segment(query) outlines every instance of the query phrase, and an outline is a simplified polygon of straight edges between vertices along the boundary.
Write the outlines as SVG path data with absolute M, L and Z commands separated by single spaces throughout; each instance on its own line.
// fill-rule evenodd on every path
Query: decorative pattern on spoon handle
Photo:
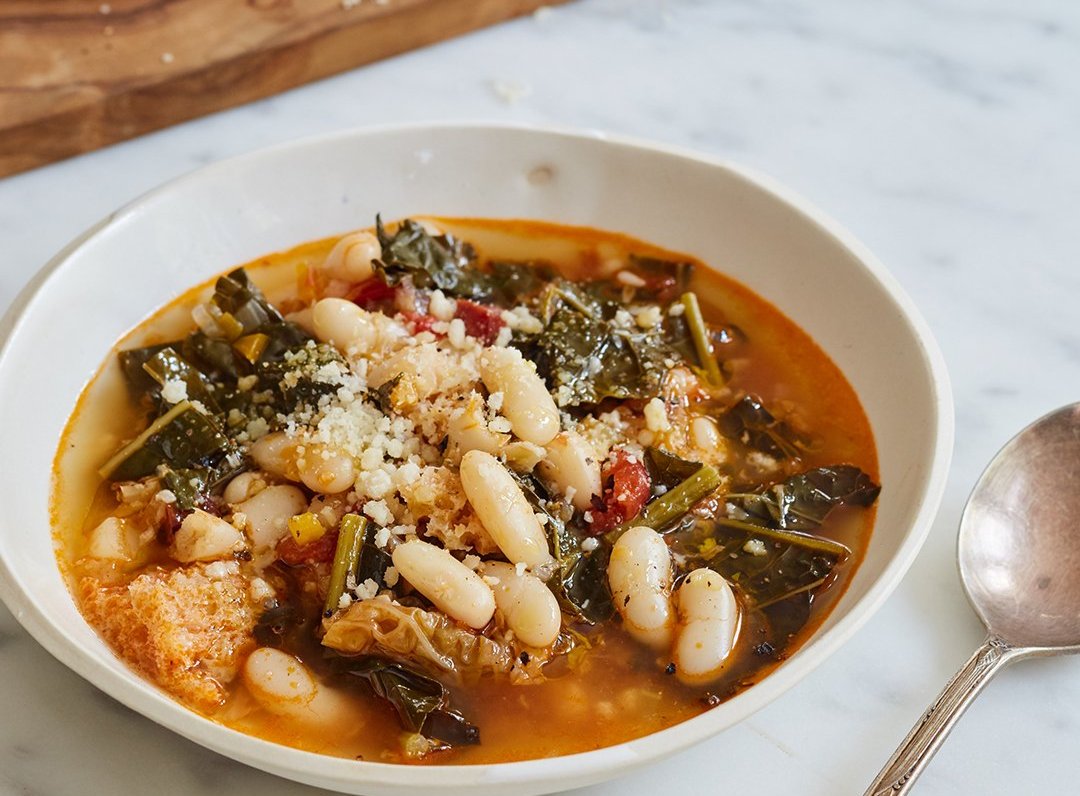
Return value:
M 864 796 L 899 796 L 908 792 L 910 787 L 937 750 L 960 716 L 993 675 L 1016 656 L 1016 650 L 1000 638 L 991 635 L 952 679 L 929 709 L 923 715 L 879 774 L 873 785 L 865 792 Z

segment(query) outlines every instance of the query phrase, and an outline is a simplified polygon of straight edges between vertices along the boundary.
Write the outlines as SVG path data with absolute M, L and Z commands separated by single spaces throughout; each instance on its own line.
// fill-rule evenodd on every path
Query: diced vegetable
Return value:
M 257 362 L 268 347 L 270 340 L 269 335 L 260 332 L 247 335 L 239 338 L 233 342 L 233 348 L 246 359 L 253 364 Z
M 603 494 L 591 512 L 590 534 L 599 535 L 626 522 L 641 512 L 650 496 L 650 480 L 646 466 L 641 460 L 621 449 L 614 451 L 602 470 Z
M 309 544 L 319 539 L 326 533 L 326 529 L 320 521 L 316 513 L 306 512 L 289 518 L 287 522 L 288 529 L 295 542 L 301 546 Z
M 289 566 L 301 566 L 333 562 L 336 551 L 339 534 L 337 530 L 329 531 L 318 539 L 306 545 L 298 545 L 291 535 L 286 536 L 277 546 L 276 551 L 278 558 L 285 564 Z

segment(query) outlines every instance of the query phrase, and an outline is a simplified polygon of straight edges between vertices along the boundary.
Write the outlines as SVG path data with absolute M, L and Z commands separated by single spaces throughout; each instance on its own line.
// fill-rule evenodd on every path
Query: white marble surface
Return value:
M 735 729 L 631 778 L 582 791 L 589 794 L 742 793 L 859 794 L 915 718 L 981 639 L 981 627 L 966 605 L 954 564 L 955 529 L 967 493 L 987 459 L 1014 431 L 1044 412 L 1080 397 L 1080 223 L 1080 6 L 1047 0 L 885 0 L 876 3 L 764 0 L 584 0 L 572 5 L 398 58 L 280 96 L 0 182 L 0 309 L 59 247 L 105 213 L 160 182 L 207 162 L 308 134 L 381 122 L 482 118 L 593 127 L 681 144 L 741 161 L 780 178 L 837 217 L 877 252 L 913 296 L 940 341 L 954 380 L 958 423 L 955 463 L 942 509 L 924 550 L 896 594 L 850 643 L 786 696 Z M 301 794 L 315 791 L 242 767 L 174 736 L 109 699 L 52 660 L 0 606 L 0 795 L 22 794 Z M 1074 792 L 1080 779 L 1080 659 L 1025 662 L 996 680 L 958 727 L 919 784 L 919 794 Z

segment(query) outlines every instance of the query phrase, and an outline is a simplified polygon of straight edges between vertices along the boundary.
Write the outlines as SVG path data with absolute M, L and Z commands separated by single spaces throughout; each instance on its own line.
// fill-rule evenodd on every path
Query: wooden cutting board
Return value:
M 0 177 L 94 149 L 202 115 L 261 98 L 348 69 L 467 32 L 564 0 L 200 0 L 0 0 Z

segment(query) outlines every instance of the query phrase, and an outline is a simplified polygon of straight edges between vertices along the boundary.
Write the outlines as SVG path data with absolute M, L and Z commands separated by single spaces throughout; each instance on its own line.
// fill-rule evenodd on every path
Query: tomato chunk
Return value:
M 379 308 L 382 304 L 393 301 L 397 287 L 385 284 L 380 277 L 372 277 L 354 286 L 347 295 L 346 298 L 365 309 L 371 310 Z
M 402 314 L 407 322 L 413 324 L 414 332 L 416 334 L 427 331 L 431 331 L 437 320 L 434 316 L 411 312 L 407 312 Z
M 502 310 L 499 308 L 464 299 L 458 299 L 455 317 L 463 321 L 467 334 L 479 340 L 485 345 L 491 345 L 495 342 L 502 327 L 506 325 L 502 318 Z
M 594 535 L 599 535 L 637 516 L 648 501 L 650 494 L 650 479 L 644 463 L 637 457 L 621 449 L 614 451 L 602 469 L 604 492 L 602 496 L 594 497 L 594 506 L 591 512 L 592 520 L 588 531 Z
M 276 551 L 280 560 L 290 566 L 298 566 L 332 561 L 336 550 L 338 531 L 329 531 L 318 539 L 305 545 L 300 545 L 290 536 L 285 537 L 277 546 Z

